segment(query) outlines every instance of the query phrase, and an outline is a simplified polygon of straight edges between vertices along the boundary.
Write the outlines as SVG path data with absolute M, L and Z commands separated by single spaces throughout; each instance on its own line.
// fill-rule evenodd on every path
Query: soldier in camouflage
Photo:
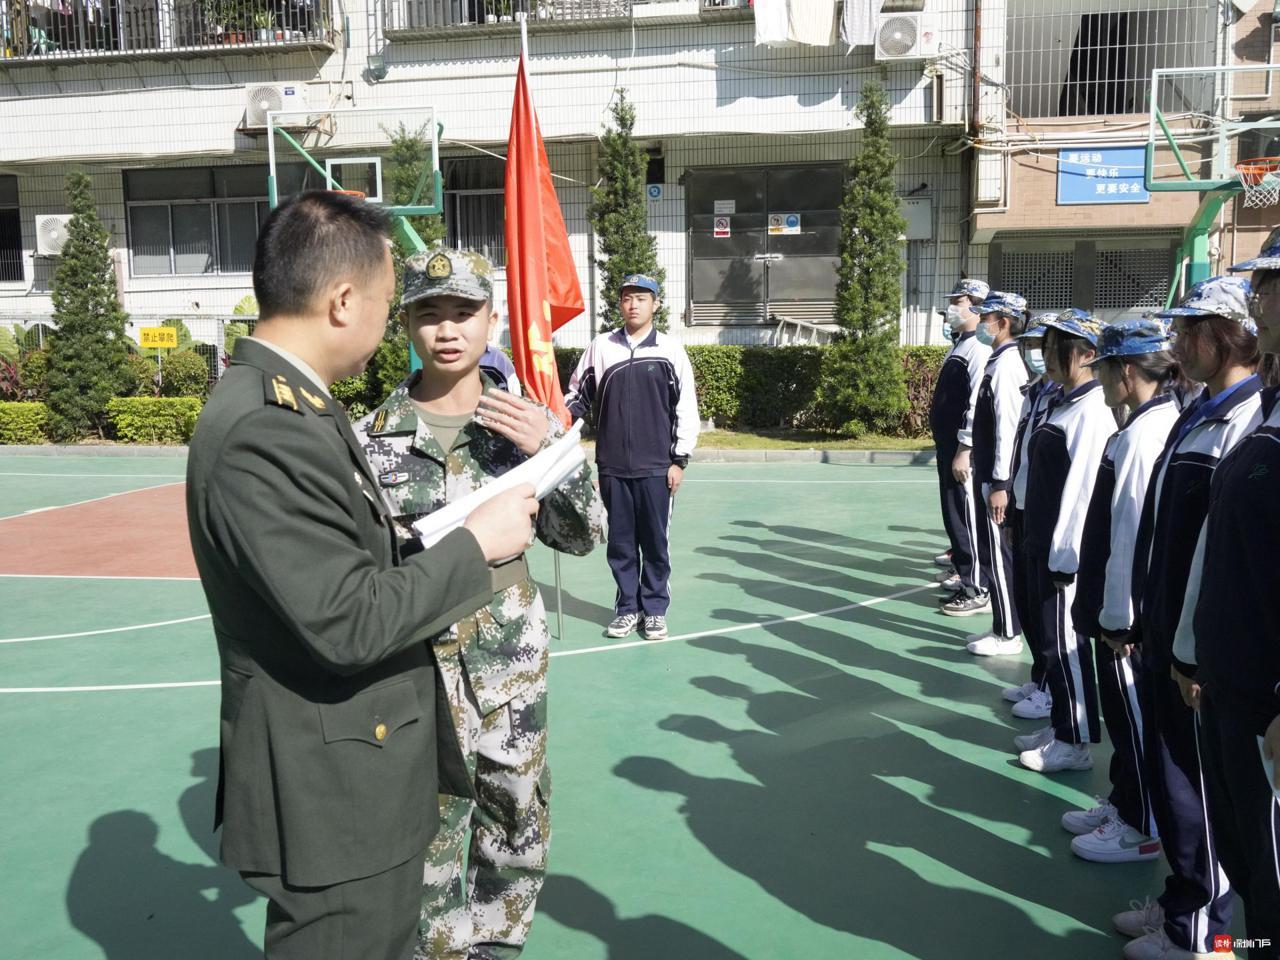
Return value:
M 545 873 L 550 834 L 550 780 L 546 761 L 549 634 L 541 596 L 522 557 L 494 569 L 494 602 L 433 640 L 478 801 L 440 795 L 441 830 L 426 853 L 419 960 L 495 960 L 517 956 L 525 942 Z M 397 518 L 405 526 L 503 474 L 564 434 L 559 420 L 546 408 L 503 392 L 479 367 L 491 329 L 492 267 L 477 254 L 437 249 L 406 261 L 404 303 L 410 335 L 424 368 L 406 379 L 380 407 L 356 425 L 356 431 Z M 604 511 L 586 465 L 543 501 L 537 520 L 537 538 L 555 550 L 583 556 L 604 540 Z M 471 834 L 466 877 L 462 868 L 468 830 Z

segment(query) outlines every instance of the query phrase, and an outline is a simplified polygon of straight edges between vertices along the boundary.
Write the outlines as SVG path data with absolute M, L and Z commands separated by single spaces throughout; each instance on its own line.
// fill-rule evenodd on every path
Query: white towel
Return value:
M 755 42 L 757 46 L 783 47 L 796 45 L 789 39 L 788 0 L 754 0 Z
M 789 22 L 788 39 L 797 43 L 813 46 L 834 46 L 836 39 L 836 0 L 789 0 Z
M 877 20 L 883 5 L 883 0 L 845 0 L 841 26 L 841 38 L 851 48 L 861 46 L 871 46 L 875 44 Z

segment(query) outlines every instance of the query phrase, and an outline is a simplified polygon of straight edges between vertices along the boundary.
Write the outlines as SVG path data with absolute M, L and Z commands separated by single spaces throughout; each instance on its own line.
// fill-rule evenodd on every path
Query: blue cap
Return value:
M 1230 267 L 1230 272 L 1238 272 L 1258 270 L 1269 270 L 1280 269 L 1280 228 L 1276 228 L 1266 238 L 1258 255 L 1254 258 Z
M 1034 316 L 1031 320 L 1028 329 L 1017 339 L 1043 339 L 1046 334 L 1047 330 L 1044 324 L 1046 319 L 1051 319 L 1056 317 L 1056 313 L 1041 313 Z
M 985 301 L 990 292 L 990 286 L 982 280 L 970 278 L 965 278 L 958 281 L 951 292 L 947 297 L 948 301 L 961 296 L 966 296 L 977 302 Z
M 1085 311 L 1075 308 L 1069 308 L 1057 314 L 1047 315 L 1039 320 L 1045 327 L 1058 330 L 1063 333 L 1084 339 L 1096 348 L 1103 324 Z
M 661 298 L 660 286 L 657 280 L 646 275 L 638 274 L 633 274 L 625 277 L 622 282 L 620 290 L 630 287 L 646 290 L 652 293 L 655 298 Z
M 1137 356 L 1171 349 L 1172 345 L 1167 328 L 1160 320 L 1143 318 L 1123 320 L 1104 326 L 1097 342 L 1097 357 L 1087 365 L 1093 366 L 1108 358 Z
M 1249 301 L 1252 291 L 1249 281 L 1244 277 L 1218 276 L 1196 283 L 1183 299 L 1178 307 L 1163 311 L 1156 315 L 1161 318 L 1221 316 L 1235 320 L 1248 332 L 1256 335 L 1257 328 L 1249 313 Z
M 979 315 L 994 313 L 1016 319 L 1023 317 L 1027 308 L 1026 298 L 1014 293 L 1009 293 L 992 290 L 976 310 Z

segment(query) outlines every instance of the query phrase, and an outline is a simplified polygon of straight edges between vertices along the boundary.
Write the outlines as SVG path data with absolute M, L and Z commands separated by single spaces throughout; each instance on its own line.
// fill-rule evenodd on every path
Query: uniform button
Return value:
M 378 723 L 375 728 L 374 733 L 375 739 L 380 742 L 386 739 L 388 731 L 385 723 Z

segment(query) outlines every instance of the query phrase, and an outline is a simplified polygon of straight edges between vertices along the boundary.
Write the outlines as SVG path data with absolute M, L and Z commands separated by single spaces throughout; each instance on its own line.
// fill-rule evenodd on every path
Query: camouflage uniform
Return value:
M 516 580 L 495 594 L 492 604 L 433 639 L 455 723 L 479 799 L 475 801 L 440 795 L 441 831 L 427 850 L 424 877 L 422 928 L 417 958 L 487 960 L 518 955 L 526 938 L 544 876 L 550 837 L 546 686 L 549 639 L 543 602 L 532 578 L 518 569 L 495 571 L 495 585 Z M 395 515 L 406 526 L 522 463 L 527 457 L 508 440 L 472 421 L 461 429 L 448 452 L 442 449 L 409 397 L 417 372 L 355 428 Z M 541 503 L 536 537 L 554 549 L 583 556 L 604 539 L 604 511 L 586 465 Z M 564 433 L 558 418 L 544 408 L 549 423 L 548 444 Z M 464 889 L 462 869 L 468 828 L 472 834 Z M 457 271 L 475 269 L 474 261 L 454 261 Z M 406 300 L 414 286 L 406 281 Z

